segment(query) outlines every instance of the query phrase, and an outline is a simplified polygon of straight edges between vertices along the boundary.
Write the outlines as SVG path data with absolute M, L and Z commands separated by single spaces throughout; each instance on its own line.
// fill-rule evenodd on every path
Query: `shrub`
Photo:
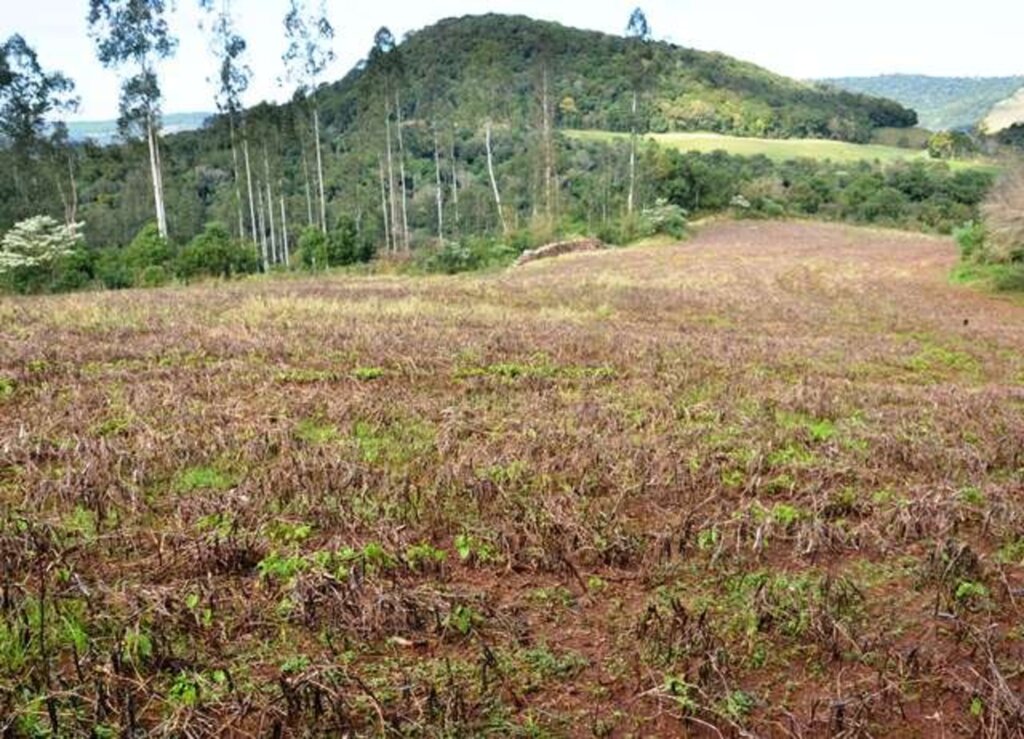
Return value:
M 153 224 L 148 224 L 142 228 L 132 241 L 124 250 L 122 255 L 123 263 L 132 276 L 132 284 L 138 284 L 142 273 L 149 267 L 157 265 L 162 266 L 169 266 L 174 257 L 174 253 L 168 241 L 160 236 L 157 226 Z
M 987 261 L 998 262 L 1017 262 L 1024 261 L 1024 170 L 1019 169 L 1010 173 L 1000 180 L 987 198 L 982 207 L 989 238 L 986 243 L 985 257 Z
M 163 265 L 150 265 L 143 270 L 138 279 L 138 285 L 142 287 L 159 287 L 167 284 L 169 277 L 167 271 Z
M 1024 292 L 1024 266 L 1013 265 L 1008 267 L 997 274 L 994 281 L 994 285 L 997 290 L 1007 292 Z
M 253 251 L 232 238 L 226 227 L 218 223 L 211 223 L 183 249 L 176 263 L 177 273 L 186 280 L 200 276 L 218 276 L 227 278 L 237 274 L 254 273 L 258 267 L 257 257 Z
M 309 226 L 301 232 L 298 242 L 298 260 L 303 267 L 314 270 L 325 269 L 329 266 L 328 247 L 328 239 L 318 227 Z
M 446 242 L 441 248 L 426 255 L 419 263 L 425 272 L 451 274 L 506 265 L 510 264 L 521 251 L 500 241 L 491 238 L 483 237 L 481 238 L 470 238 L 457 242 Z
M 53 282 L 58 264 L 73 253 L 81 238 L 80 233 L 81 224 L 70 226 L 59 223 L 50 216 L 37 216 L 17 223 L 0 241 L 0 276 L 11 290 L 24 293 L 41 292 L 48 290 Z
M 969 260 L 982 256 L 985 244 L 986 234 L 984 224 L 972 221 L 966 224 L 954 232 L 954 236 L 960 249 L 962 259 Z
M 642 212 L 642 224 L 640 230 L 646 235 L 665 234 L 679 239 L 685 236 L 687 224 L 685 210 L 679 206 L 668 202 L 663 199 L 658 199 L 654 207 L 646 209 Z

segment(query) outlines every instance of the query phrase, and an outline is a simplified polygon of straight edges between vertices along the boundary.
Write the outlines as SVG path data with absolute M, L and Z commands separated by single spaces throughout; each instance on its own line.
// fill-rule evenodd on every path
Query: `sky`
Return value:
M 1019 0 L 917 0 L 640 0 L 657 38 L 700 49 L 720 51 L 797 78 L 870 75 L 896 72 L 953 76 L 998 76 L 1024 74 L 1024 54 L 1019 43 L 1020 29 L 1024 28 L 1024 3 Z M 490 12 L 523 14 L 568 25 L 621 34 L 636 0 L 326 0 L 327 12 L 337 31 L 335 49 L 338 59 L 325 78 L 336 80 L 367 54 L 375 31 L 386 24 L 397 38 L 446 17 Z M 37 51 L 44 66 L 70 75 L 76 82 L 82 105 L 74 120 L 105 120 L 117 117 L 119 77 L 99 64 L 85 21 L 89 0 L 0 0 L 0 39 L 20 32 Z M 173 0 L 172 28 L 180 40 L 175 58 L 160 67 L 165 113 L 213 111 L 214 85 L 208 80 L 215 66 L 205 37 L 198 27 L 202 17 L 197 0 Z M 280 85 L 284 45 L 281 21 L 289 0 L 233 0 L 239 28 L 249 42 L 254 79 L 245 104 L 290 98 L 290 91 Z

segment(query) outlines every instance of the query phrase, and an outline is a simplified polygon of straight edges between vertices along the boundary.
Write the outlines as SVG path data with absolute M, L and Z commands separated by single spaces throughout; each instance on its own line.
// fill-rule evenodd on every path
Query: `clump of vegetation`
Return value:
M 1024 201 L 1024 172 L 1015 169 L 1001 178 L 982 206 L 983 220 L 970 222 L 955 233 L 963 263 L 954 276 L 961 281 L 982 281 L 1001 291 L 1024 292 Z

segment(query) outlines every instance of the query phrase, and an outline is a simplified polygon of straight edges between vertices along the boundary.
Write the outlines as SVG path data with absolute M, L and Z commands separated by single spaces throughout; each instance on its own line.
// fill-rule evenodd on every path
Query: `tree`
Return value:
M 217 81 L 218 85 L 216 104 L 219 112 L 227 119 L 233 168 L 234 191 L 239 238 L 244 238 L 246 233 L 242 196 L 238 148 L 236 144 L 236 131 L 241 123 L 247 152 L 248 140 L 245 130 L 243 114 L 242 96 L 248 88 L 252 74 L 251 69 L 241 60 L 247 49 L 246 40 L 237 33 L 231 9 L 231 0 L 221 0 L 220 8 L 217 12 L 211 27 L 211 46 L 218 63 Z M 247 158 L 248 206 L 250 227 L 253 243 L 256 243 L 256 222 L 252 188 L 251 165 Z M 216 0 L 199 0 L 200 7 L 210 13 L 214 12 Z
M 156 67 L 158 62 L 171 56 L 176 48 L 176 41 L 171 34 L 165 16 L 166 0 L 91 0 L 88 21 L 97 48 L 98 58 L 105 67 L 119 69 L 129 66 L 133 73 L 122 82 L 119 126 L 124 135 L 131 137 L 144 132 L 147 140 L 157 224 L 162 237 L 167 238 L 168 232 L 159 144 L 161 92 Z
M 68 226 L 74 224 L 77 206 L 77 195 L 73 206 L 63 186 L 65 170 L 63 154 L 67 154 L 72 194 L 77 193 L 70 148 L 63 123 L 54 125 L 48 121 L 57 113 L 77 110 L 78 99 L 74 94 L 74 83 L 61 73 L 44 71 L 36 53 L 20 35 L 13 35 L 0 48 L 0 145 L 9 148 L 14 156 L 11 175 L 26 210 L 38 208 L 24 176 L 32 169 L 47 169 L 53 174 L 57 188 L 65 199 L 65 221 Z M 48 126 L 52 126 L 52 135 L 48 135 Z M 48 166 L 56 161 L 58 166 Z
M 139 231 L 131 242 L 122 252 L 122 261 L 132 276 L 133 282 L 137 281 L 142 272 L 151 267 L 166 266 L 173 260 L 174 253 L 169 243 L 160 233 L 156 225 L 151 223 L 146 225 Z
M 952 159 L 969 155 L 976 150 L 975 144 L 969 135 L 963 132 L 953 131 L 943 131 L 932 135 L 929 139 L 927 147 L 930 157 L 937 159 Z
M 78 231 L 82 224 L 67 225 L 61 224 L 50 216 L 35 216 L 16 224 L 0 241 L 0 276 L 16 271 L 49 266 L 62 257 L 70 255 L 82 239 Z
M 400 239 L 404 247 L 408 249 L 408 222 L 405 189 L 404 141 L 401 130 L 402 122 L 397 80 L 402 72 L 402 66 L 394 36 L 387 27 L 382 27 L 375 33 L 373 46 L 369 55 L 369 64 L 374 73 L 373 81 L 374 91 L 383 101 L 385 153 L 387 166 L 387 182 L 385 190 L 385 217 L 388 221 L 385 225 L 385 233 L 390 235 L 388 247 L 397 251 Z M 395 115 L 397 110 L 397 135 L 399 147 L 399 180 L 396 184 L 392 141 L 392 119 Z M 396 204 L 395 193 L 401 189 L 401 202 Z
M 630 15 L 627 27 L 627 37 L 633 40 L 632 77 L 632 98 L 630 122 L 630 146 L 629 187 L 627 199 L 627 213 L 632 216 L 635 206 L 637 149 L 638 131 L 638 108 L 639 98 L 647 80 L 650 54 L 651 29 L 644 11 L 638 7 Z
M 327 231 L 327 218 L 320 128 L 319 107 L 315 97 L 320 77 L 335 57 L 331 44 L 334 38 L 334 28 L 327 17 L 325 3 L 321 0 L 318 13 L 312 12 L 306 5 L 306 0 L 291 0 L 284 22 L 285 32 L 289 44 L 283 58 L 287 71 L 287 78 L 298 85 L 297 97 L 311 101 L 320 211 L 320 226 L 325 235 Z
M 225 226 L 218 223 L 206 224 L 203 232 L 195 237 L 182 251 L 177 260 L 177 270 L 179 275 L 186 280 L 202 275 L 228 278 L 234 275 L 250 273 L 256 271 L 255 255 L 239 242 L 233 239 Z

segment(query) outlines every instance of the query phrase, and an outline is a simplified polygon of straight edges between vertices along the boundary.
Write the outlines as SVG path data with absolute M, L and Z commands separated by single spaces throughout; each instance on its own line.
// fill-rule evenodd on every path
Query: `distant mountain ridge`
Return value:
M 69 136 L 72 141 L 80 142 L 91 141 L 101 145 L 106 145 L 117 141 L 119 134 L 117 121 L 112 119 L 107 121 L 76 121 L 67 123 Z M 163 116 L 163 129 L 165 134 L 170 134 L 201 129 L 214 114 L 204 112 L 171 113 Z
M 931 130 L 972 130 L 986 119 L 997 105 L 1011 98 L 1024 88 L 1024 76 L 990 77 L 935 77 L 923 75 L 892 74 L 870 77 L 850 77 L 819 80 L 825 84 L 852 92 L 891 99 L 917 111 L 922 126 Z

